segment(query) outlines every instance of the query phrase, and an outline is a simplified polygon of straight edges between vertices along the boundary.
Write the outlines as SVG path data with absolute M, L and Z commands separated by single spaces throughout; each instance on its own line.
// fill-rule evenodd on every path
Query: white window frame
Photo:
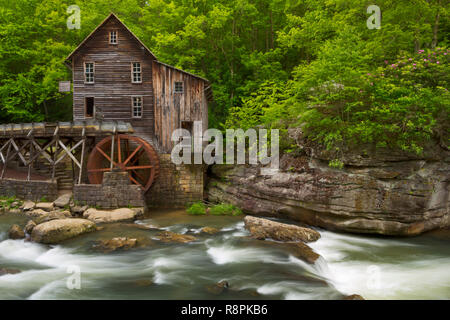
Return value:
M 93 62 L 84 62 L 84 83 L 87 84 L 94 84 L 95 82 L 95 63 Z M 92 81 L 87 81 L 87 66 L 88 64 L 92 64 L 92 71 L 88 73 L 91 74 L 92 74 Z
M 143 96 L 132 96 L 131 99 L 131 114 L 132 118 L 137 119 L 141 119 L 143 116 L 144 109 L 144 105 Z M 140 99 L 140 107 L 140 111 L 136 112 L 136 114 L 140 114 L 139 115 L 135 115 L 135 109 L 137 107 L 139 107 L 138 105 L 135 105 L 135 99 Z
M 109 33 L 109 44 L 113 45 L 117 45 L 118 43 L 118 31 L 116 30 L 111 30 Z M 112 36 L 114 32 L 115 40 L 115 42 L 112 42 L 113 38 Z
M 142 66 L 141 62 L 132 62 L 131 65 L 131 82 L 134 83 L 142 83 Z M 135 71 L 135 66 L 135 64 L 139 64 L 139 68 L 137 70 L 139 71 Z M 135 75 L 137 75 L 139 78 L 140 79 L 136 81 L 135 79 Z
M 184 93 L 184 83 L 181 81 L 175 81 L 174 84 L 174 93 Z M 177 84 L 181 84 L 181 91 L 177 91 Z

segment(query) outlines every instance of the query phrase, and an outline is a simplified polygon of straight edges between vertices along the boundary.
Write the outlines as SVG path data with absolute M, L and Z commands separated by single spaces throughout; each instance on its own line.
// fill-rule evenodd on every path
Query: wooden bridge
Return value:
M 120 121 L 103 121 L 89 120 L 83 121 L 48 123 L 36 123 L 6 124 L 0 125 L 0 163 L 2 164 L 1 179 L 3 179 L 8 166 L 13 161 L 17 161 L 22 165 L 28 167 L 28 172 L 27 181 L 31 180 L 30 179 L 33 163 L 40 159 L 44 159 L 52 168 L 52 180 L 55 180 L 55 169 L 57 165 L 67 157 L 69 157 L 73 164 L 79 168 L 77 181 L 80 185 L 85 166 L 87 153 L 86 150 L 89 142 L 95 143 L 95 139 L 107 136 L 112 136 L 120 134 L 133 134 L 133 127 L 128 123 Z

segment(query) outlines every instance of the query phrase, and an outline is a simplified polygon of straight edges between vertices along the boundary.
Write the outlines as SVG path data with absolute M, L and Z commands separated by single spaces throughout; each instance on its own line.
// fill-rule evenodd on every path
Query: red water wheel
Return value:
M 100 141 L 94 148 L 89 156 L 87 165 L 88 177 L 91 184 L 101 184 L 103 180 L 103 173 L 111 170 L 111 161 L 112 163 L 112 168 L 127 172 L 132 183 L 141 186 L 144 192 L 148 191 L 159 172 L 159 159 L 157 153 L 149 143 L 138 137 L 120 134 L 114 136 L 110 136 Z

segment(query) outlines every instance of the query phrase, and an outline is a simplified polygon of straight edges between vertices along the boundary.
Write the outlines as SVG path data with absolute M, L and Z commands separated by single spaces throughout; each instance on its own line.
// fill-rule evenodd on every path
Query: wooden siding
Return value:
M 152 69 L 153 73 L 153 81 L 155 96 L 155 121 L 154 130 L 156 138 L 160 145 L 162 150 L 169 153 L 173 147 L 173 143 L 171 139 L 172 134 L 175 129 L 181 128 L 181 121 L 203 121 L 203 127 L 204 131 L 208 127 L 207 118 L 207 101 L 204 93 L 205 81 L 201 79 L 184 72 L 160 63 L 154 60 Z M 183 82 L 183 93 L 175 93 L 175 82 Z
M 85 120 L 84 103 L 86 97 L 94 97 L 97 115 L 106 120 L 123 120 L 131 123 L 136 132 L 152 136 L 154 132 L 154 117 L 152 73 L 152 60 L 154 59 L 124 26 L 119 20 L 112 16 L 95 32 L 91 36 L 74 56 L 72 61 L 74 97 L 73 114 L 74 120 Z M 143 96 L 143 116 L 139 119 L 132 119 L 132 96 Z M 84 62 L 95 62 L 94 84 L 84 84 Z M 131 83 L 131 66 L 132 62 L 140 62 L 142 70 L 142 83 Z M 109 44 L 109 33 L 112 29 L 118 31 L 118 44 Z

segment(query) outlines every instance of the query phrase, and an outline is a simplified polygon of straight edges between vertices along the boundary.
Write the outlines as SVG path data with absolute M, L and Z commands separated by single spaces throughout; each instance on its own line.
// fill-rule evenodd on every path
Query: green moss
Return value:
M 235 216 L 240 215 L 242 214 L 242 210 L 231 204 L 227 204 L 221 203 L 223 204 L 217 204 L 210 208 L 210 214 L 215 215 L 230 215 Z
M 188 214 L 195 215 L 205 215 L 206 213 L 206 207 L 204 203 L 200 202 L 195 202 L 197 203 L 193 203 L 190 207 L 189 206 L 186 210 Z

